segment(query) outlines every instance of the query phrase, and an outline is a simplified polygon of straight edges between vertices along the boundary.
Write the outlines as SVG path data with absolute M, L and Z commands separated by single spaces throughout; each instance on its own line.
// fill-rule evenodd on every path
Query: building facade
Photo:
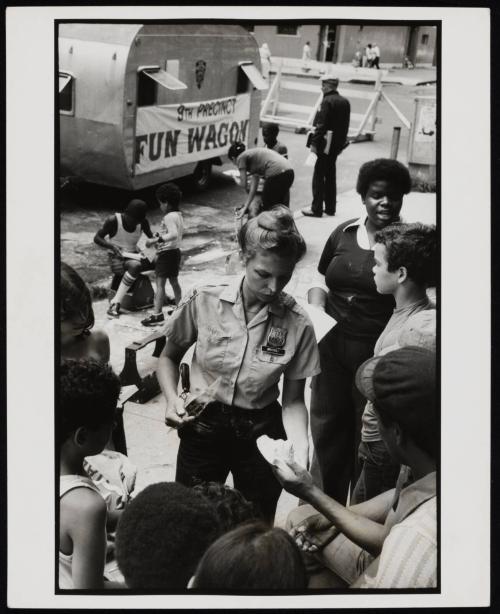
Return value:
M 242 24 L 253 33 L 259 45 L 265 42 L 269 45 L 272 56 L 281 57 L 300 58 L 305 43 L 309 42 L 313 59 L 338 63 L 350 63 L 358 50 L 362 52 L 368 43 L 379 45 L 381 54 L 380 65 L 402 67 L 406 56 L 417 66 L 436 66 L 437 26 L 406 24 L 397 25 L 359 24 L 309 24 L 303 25 L 284 22 L 278 25 Z

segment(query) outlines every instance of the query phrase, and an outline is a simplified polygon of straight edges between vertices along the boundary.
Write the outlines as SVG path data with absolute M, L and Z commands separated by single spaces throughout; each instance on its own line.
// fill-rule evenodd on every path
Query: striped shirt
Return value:
M 435 485 L 436 474 L 433 472 L 402 490 L 396 507 L 390 511 L 385 524 L 392 527 L 384 542 L 380 556 L 375 558 L 351 587 L 356 588 L 436 588 L 437 578 L 437 515 Z

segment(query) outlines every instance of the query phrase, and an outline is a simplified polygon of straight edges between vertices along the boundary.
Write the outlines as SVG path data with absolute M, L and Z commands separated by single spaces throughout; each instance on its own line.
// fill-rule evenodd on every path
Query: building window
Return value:
M 288 24 L 277 25 L 277 34 L 280 35 L 285 35 L 296 36 L 298 33 L 298 25 Z
M 421 38 L 421 44 L 423 45 L 427 45 L 429 41 L 429 35 L 427 34 L 423 34 Z
M 73 114 L 74 83 L 74 79 L 71 75 L 64 73 L 59 73 L 59 111 L 64 114 Z
M 247 23 L 242 23 L 243 26 L 248 32 L 252 32 L 253 33 L 255 29 L 254 24 L 246 22 Z

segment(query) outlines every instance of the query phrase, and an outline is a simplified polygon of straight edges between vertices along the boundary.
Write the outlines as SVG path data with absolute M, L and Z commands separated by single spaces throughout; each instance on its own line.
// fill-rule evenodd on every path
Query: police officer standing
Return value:
M 335 215 L 336 209 L 336 160 L 346 144 L 350 118 L 350 104 L 348 100 L 340 95 L 337 90 L 339 80 L 330 76 L 324 76 L 320 78 L 323 94 L 323 100 L 314 121 L 314 132 L 312 136 L 310 146 L 311 152 L 317 155 L 312 182 L 313 201 L 310 208 L 302 209 L 304 215 L 314 217 L 321 217 L 323 213 L 323 202 L 326 215 Z M 331 130 L 331 142 L 328 137 Z

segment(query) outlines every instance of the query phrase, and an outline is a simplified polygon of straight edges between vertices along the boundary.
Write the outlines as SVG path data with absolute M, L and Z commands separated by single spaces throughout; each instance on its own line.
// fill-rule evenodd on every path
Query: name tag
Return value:
M 285 354 L 285 350 L 281 348 L 272 347 L 268 346 L 261 346 L 261 350 L 266 353 L 269 354 L 274 355 L 281 356 Z

